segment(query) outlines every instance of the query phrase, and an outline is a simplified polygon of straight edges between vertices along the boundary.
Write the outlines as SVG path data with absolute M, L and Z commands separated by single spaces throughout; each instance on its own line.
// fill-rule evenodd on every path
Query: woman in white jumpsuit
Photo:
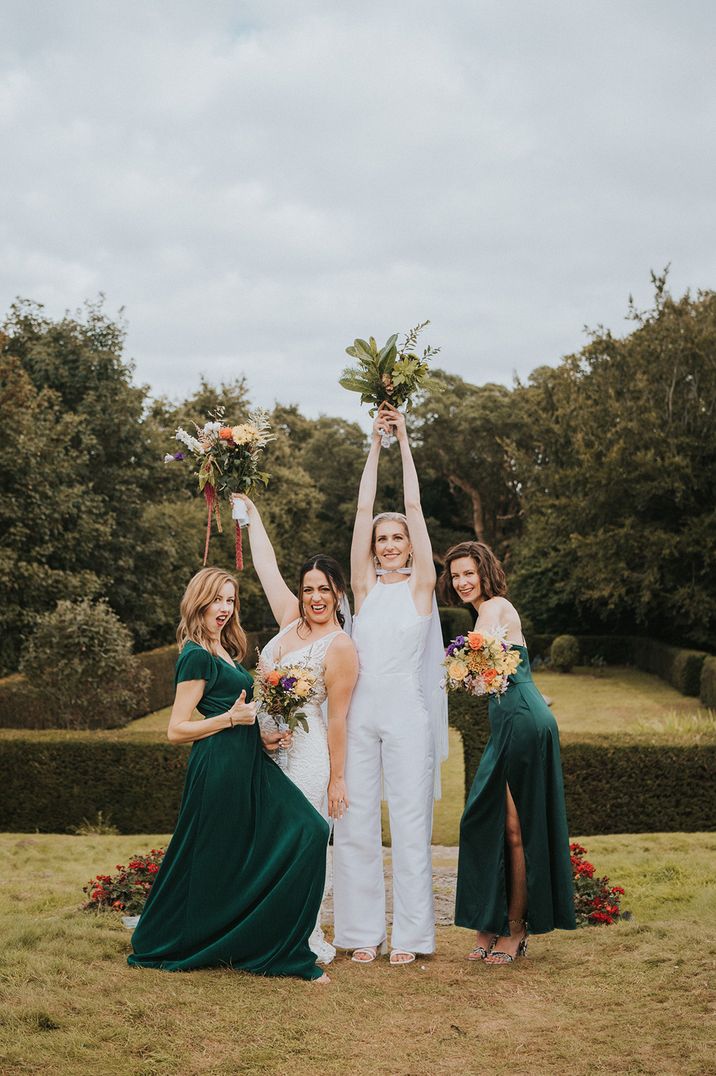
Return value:
M 381 792 L 388 801 L 393 865 L 393 920 L 390 963 L 405 964 L 435 950 L 435 923 L 432 884 L 431 840 L 433 795 L 439 795 L 439 764 L 447 754 L 447 706 L 440 686 L 443 651 L 434 593 L 436 577 L 430 542 L 421 507 L 418 480 L 407 437 L 404 416 L 389 405 L 383 405 L 374 423 L 372 443 L 360 485 L 351 554 L 351 584 L 355 601 L 353 637 L 361 666 L 347 721 L 346 783 L 350 791 L 350 807 L 334 826 L 334 886 L 335 946 L 352 950 L 355 962 L 372 963 L 387 939 L 381 832 Z M 372 519 L 382 432 L 395 432 L 402 457 L 405 514 L 384 513 Z

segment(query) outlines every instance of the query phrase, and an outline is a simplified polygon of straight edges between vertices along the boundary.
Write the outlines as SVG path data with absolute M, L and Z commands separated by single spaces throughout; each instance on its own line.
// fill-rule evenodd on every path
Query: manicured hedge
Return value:
M 46 729 L 55 727 L 51 710 L 38 706 L 36 701 L 26 690 L 24 676 L 14 675 L 0 681 L 0 728 Z M 177 645 L 170 645 L 136 655 L 137 662 L 150 673 L 150 679 L 146 704 L 138 710 L 127 714 L 126 722 L 171 705 L 174 693 L 174 674 L 177 652 Z M 247 633 L 247 652 L 244 661 L 248 668 L 253 668 L 256 661 L 256 648 L 261 649 L 272 635 L 272 631 Z
M 562 761 L 570 832 L 583 834 L 673 831 L 713 831 L 716 827 L 716 744 L 687 745 L 622 736 L 616 738 L 582 736 L 578 739 L 562 737 Z M 453 694 L 450 699 L 450 723 L 462 733 L 465 761 L 465 792 L 467 796 L 489 735 L 487 701 Z
M 607 665 L 626 665 L 634 663 L 634 637 L 618 635 L 576 635 L 579 645 L 581 663 L 588 664 L 595 658 L 602 657 Z M 549 659 L 551 647 L 555 634 L 534 634 L 526 638 L 531 658 L 539 657 L 543 660 Z
M 476 615 L 473 611 L 463 607 L 441 606 L 439 612 L 445 646 L 453 639 L 460 635 L 464 635 L 474 627 Z
M 700 700 L 703 705 L 709 708 L 716 709 L 716 657 L 708 656 L 705 660 L 702 667 L 700 687 Z
M 634 641 L 634 659 L 637 666 L 664 679 L 684 695 L 699 696 L 702 666 L 708 655 L 702 651 L 674 647 L 656 640 L 637 637 Z
M 99 811 L 124 833 L 172 832 L 178 811 L 189 749 L 160 742 L 101 739 L 89 733 L 66 736 L 17 736 L 0 740 L 0 830 L 14 832 L 71 832 L 85 819 L 93 820 Z M 688 746 L 627 738 L 590 737 L 577 741 L 563 739 L 562 757 L 570 832 L 584 834 L 669 831 L 712 831 L 716 824 L 716 744 Z M 463 731 L 465 747 L 466 789 L 471 782 L 488 733 L 485 712 L 458 715 L 453 707 L 450 720 Z

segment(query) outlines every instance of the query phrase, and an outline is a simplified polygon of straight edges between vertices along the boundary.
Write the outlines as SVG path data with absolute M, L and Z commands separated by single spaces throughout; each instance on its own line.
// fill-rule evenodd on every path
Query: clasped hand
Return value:
M 406 428 L 405 415 L 385 400 L 380 406 L 373 424 L 373 432 L 378 435 L 385 434 L 395 436 L 399 442 L 406 436 Z
M 262 730 L 261 735 L 262 742 L 267 751 L 274 751 L 280 748 L 290 748 L 292 744 L 293 734 L 289 731 L 274 731 L 268 732 Z
M 256 720 L 256 702 L 246 703 L 246 690 L 242 690 L 242 692 L 226 715 L 231 725 L 253 725 Z

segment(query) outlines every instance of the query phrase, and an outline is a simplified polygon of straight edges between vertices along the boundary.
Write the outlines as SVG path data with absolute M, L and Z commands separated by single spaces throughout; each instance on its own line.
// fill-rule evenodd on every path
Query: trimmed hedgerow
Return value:
M 0 739 L 0 829 L 12 832 L 73 832 L 83 819 L 90 819 L 102 812 L 123 833 L 171 833 L 178 813 L 189 749 L 164 743 L 93 738 L 90 734 L 58 734 Z M 688 745 L 627 738 L 584 737 L 579 741 L 562 740 L 562 760 L 570 832 L 584 834 L 635 832 L 714 830 L 716 815 L 716 744 Z M 459 718 L 451 701 L 451 722 L 464 733 L 466 790 L 472 780 L 487 737 L 487 722 L 479 699 L 471 717 L 465 710 Z
M 700 702 L 705 706 L 716 710 L 716 657 L 708 656 L 703 663 L 700 684 Z
M 634 660 L 637 667 L 660 677 L 668 682 L 681 693 L 688 696 L 699 696 L 700 684 L 702 667 L 708 655 L 702 651 L 674 647 L 654 639 L 642 638 L 634 638 Z
M 462 607 L 441 606 L 439 612 L 445 647 L 453 639 L 460 635 L 464 635 L 473 628 L 476 616 L 474 610 Z
M 716 826 L 716 744 L 694 745 L 626 736 L 615 738 L 581 735 L 579 740 L 562 736 L 561 750 L 570 832 L 585 834 L 672 831 L 712 831 Z M 466 798 L 489 735 L 486 699 L 457 695 L 450 696 L 450 723 L 461 733 L 464 751 Z

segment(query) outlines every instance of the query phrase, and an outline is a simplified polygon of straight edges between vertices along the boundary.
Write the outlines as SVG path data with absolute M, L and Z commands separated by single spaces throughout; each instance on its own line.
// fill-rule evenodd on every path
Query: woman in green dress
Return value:
M 520 651 L 521 661 L 504 695 L 491 697 L 489 704 L 490 737 L 481 760 L 461 819 L 455 923 L 477 931 L 476 946 L 468 956 L 491 965 L 507 964 L 526 954 L 528 934 L 576 928 L 572 876 L 557 724 L 533 680 L 518 611 L 504 596 L 507 588 L 503 569 L 491 549 L 482 542 L 466 541 L 448 550 L 441 579 L 442 598 L 451 604 L 469 604 L 477 611 L 476 630 L 488 635 L 502 630 L 505 643 Z
M 284 734 L 278 732 L 261 735 L 256 719 L 251 676 L 237 661 L 246 653 L 246 638 L 239 621 L 236 580 L 221 569 L 205 568 L 192 578 L 182 600 L 178 639 L 180 650 L 175 676 L 176 694 L 167 733 L 171 743 L 192 743 L 183 796 L 176 828 L 132 939 L 131 964 L 174 971 L 220 965 L 264 975 L 291 976 L 327 983 L 308 945 L 323 895 L 328 824 L 261 748 L 277 749 Z M 195 708 L 205 720 L 191 720 Z

